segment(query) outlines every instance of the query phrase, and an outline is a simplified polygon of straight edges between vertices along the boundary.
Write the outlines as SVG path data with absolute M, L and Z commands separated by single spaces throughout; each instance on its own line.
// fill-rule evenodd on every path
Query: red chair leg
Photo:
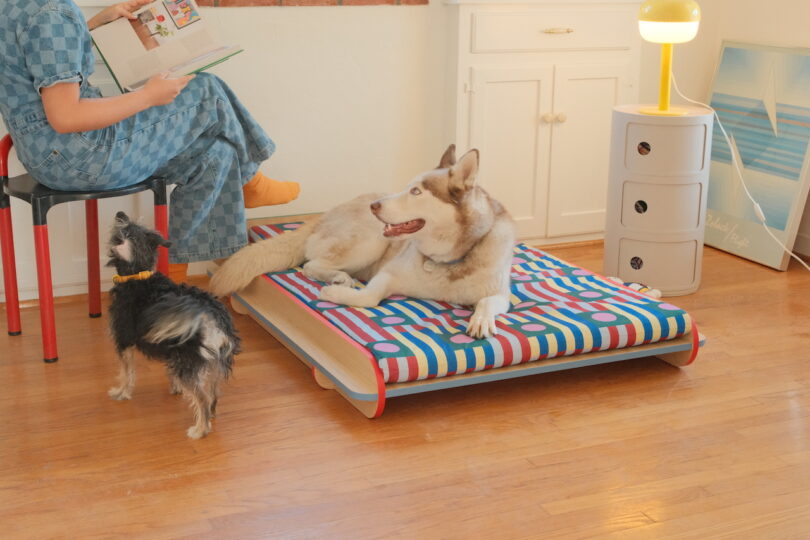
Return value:
M 88 287 L 89 315 L 92 318 L 96 318 L 101 317 L 101 294 L 100 271 L 99 241 L 98 224 L 98 210 L 97 199 L 85 200 L 86 221 L 87 255 Z
M 56 362 L 58 360 L 56 340 L 54 304 L 49 249 L 49 244 L 47 224 L 34 225 L 34 232 L 38 285 L 43 346 L 43 358 L 46 363 Z
M 161 233 L 164 238 L 168 238 L 168 218 L 167 205 L 163 204 L 155 204 L 154 209 L 155 217 L 155 224 L 157 231 Z M 164 247 L 158 247 L 158 255 L 157 270 L 168 277 L 169 260 L 168 259 L 168 249 Z
M 0 251 L 2 251 L 2 261 L 7 320 L 8 325 L 7 330 L 9 335 L 15 336 L 21 334 L 21 328 L 17 279 L 11 213 L 10 205 L 0 209 Z

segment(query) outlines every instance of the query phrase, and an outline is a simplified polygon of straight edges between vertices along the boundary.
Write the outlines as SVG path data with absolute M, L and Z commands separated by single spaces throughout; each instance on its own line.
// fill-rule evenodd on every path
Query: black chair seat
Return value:
M 40 225 L 45 223 L 47 213 L 51 207 L 62 203 L 76 201 L 117 197 L 150 190 L 155 194 L 157 204 L 166 204 L 166 179 L 153 177 L 134 185 L 109 190 L 97 191 L 66 191 L 51 189 L 39 183 L 29 174 L 24 174 L 19 176 L 8 179 L 4 187 L 5 194 L 23 200 L 31 204 L 34 214 L 34 225 Z

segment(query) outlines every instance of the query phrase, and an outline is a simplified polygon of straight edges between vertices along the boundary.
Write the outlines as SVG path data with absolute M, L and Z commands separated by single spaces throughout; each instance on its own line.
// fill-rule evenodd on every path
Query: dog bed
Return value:
M 517 244 L 513 257 L 511 309 L 497 319 L 498 335 L 480 341 L 465 335 L 471 307 L 393 295 L 374 308 L 355 308 L 318 300 L 319 289 L 325 284 L 306 278 L 299 267 L 255 279 L 248 288 L 233 296 L 232 303 L 237 312 L 249 314 L 308 365 L 319 385 L 336 390 L 370 419 L 383 413 L 386 398 L 433 390 L 654 355 L 679 367 L 693 362 L 702 340 L 689 313 L 667 302 L 653 299 L 527 245 Z M 252 242 L 297 228 L 301 223 L 278 223 L 251 227 L 250 234 Z

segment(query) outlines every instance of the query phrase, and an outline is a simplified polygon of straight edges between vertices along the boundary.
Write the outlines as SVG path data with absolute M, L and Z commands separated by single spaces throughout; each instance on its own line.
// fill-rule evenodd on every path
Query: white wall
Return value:
M 262 168 L 267 175 L 300 181 L 303 187 L 301 198 L 290 205 L 252 210 L 249 217 L 317 212 L 361 192 L 395 190 L 418 172 L 433 165 L 448 142 L 442 137 L 445 46 L 444 36 L 445 8 L 441 0 L 431 0 L 430 6 L 376 7 L 215 8 L 204 14 L 217 21 L 223 34 L 245 46 L 246 52 L 214 69 L 231 85 L 278 145 L 277 153 Z M 704 16 L 699 36 L 693 42 L 676 47 L 674 70 L 684 92 L 703 100 L 707 98 L 722 38 L 787 46 L 810 47 L 806 24 L 810 17 L 810 1 L 782 0 L 778 9 L 756 0 L 701 0 Z M 85 291 L 83 208 L 79 203 L 55 208 L 49 216 L 56 294 L 71 294 Z M 23 298 L 36 297 L 36 282 L 29 207 L 15 200 L 13 207 L 19 278 Z M 649 103 L 657 99 L 658 48 L 645 43 L 641 94 Z M 117 208 L 150 218 L 149 197 L 102 201 L 101 210 L 102 226 L 105 230 Z M 810 254 L 810 215 L 807 211 L 796 246 Z M 106 0 L 77 0 L 85 6 L 105 4 Z
M 810 33 L 806 30 L 810 16 L 810 3 L 806 0 L 781 0 L 777 2 L 765 2 L 761 0 L 699 0 L 703 14 L 700 31 L 694 42 L 676 46 L 673 70 L 683 92 L 688 96 L 701 101 L 708 99 L 711 91 L 712 78 L 719 58 L 721 43 L 725 40 L 786 47 L 810 48 Z M 645 44 L 642 60 L 642 95 L 646 101 L 657 101 L 657 92 L 658 48 L 650 44 Z M 807 204 L 794 249 L 799 252 L 810 255 L 810 204 Z
M 215 68 L 215 72 L 227 81 L 277 144 L 277 152 L 261 169 L 271 177 L 300 181 L 302 196 L 290 205 L 250 210 L 249 217 L 317 212 L 365 191 L 396 191 L 418 172 L 435 165 L 449 141 L 442 138 L 442 100 L 444 84 L 444 5 L 438 0 L 426 6 L 219 8 L 205 10 L 204 16 L 217 23 L 224 37 L 242 45 L 246 52 Z M 86 291 L 82 203 L 56 206 L 49 216 L 55 294 L 73 294 Z M 30 211 L 26 204 L 14 201 L 13 210 L 19 281 L 22 298 L 37 296 Z M 150 197 L 104 200 L 100 206 L 102 229 L 106 230 L 117 208 L 151 219 Z M 107 0 L 77 0 L 89 12 Z

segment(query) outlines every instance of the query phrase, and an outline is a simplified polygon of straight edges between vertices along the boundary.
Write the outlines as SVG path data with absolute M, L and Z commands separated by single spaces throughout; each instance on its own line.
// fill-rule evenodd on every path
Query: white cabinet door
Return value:
M 548 222 L 547 233 L 549 237 L 601 232 L 605 226 L 606 193 L 608 184 L 611 120 L 613 107 L 631 99 L 627 65 L 604 65 L 557 65 L 555 69 L 554 90 L 554 109 L 555 119 L 552 135 L 550 159 L 550 182 L 548 196 Z
M 549 65 L 513 68 L 472 68 L 471 78 L 472 88 L 470 115 L 470 147 L 481 150 L 479 179 L 482 187 L 503 204 L 515 219 L 519 237 L 524 238 L 546 236 L 548 165 L 546 160 L 549 150 L 551 125 L 543 121 L 543 116 L 552 112 L 552 91 L 553 67 Z

